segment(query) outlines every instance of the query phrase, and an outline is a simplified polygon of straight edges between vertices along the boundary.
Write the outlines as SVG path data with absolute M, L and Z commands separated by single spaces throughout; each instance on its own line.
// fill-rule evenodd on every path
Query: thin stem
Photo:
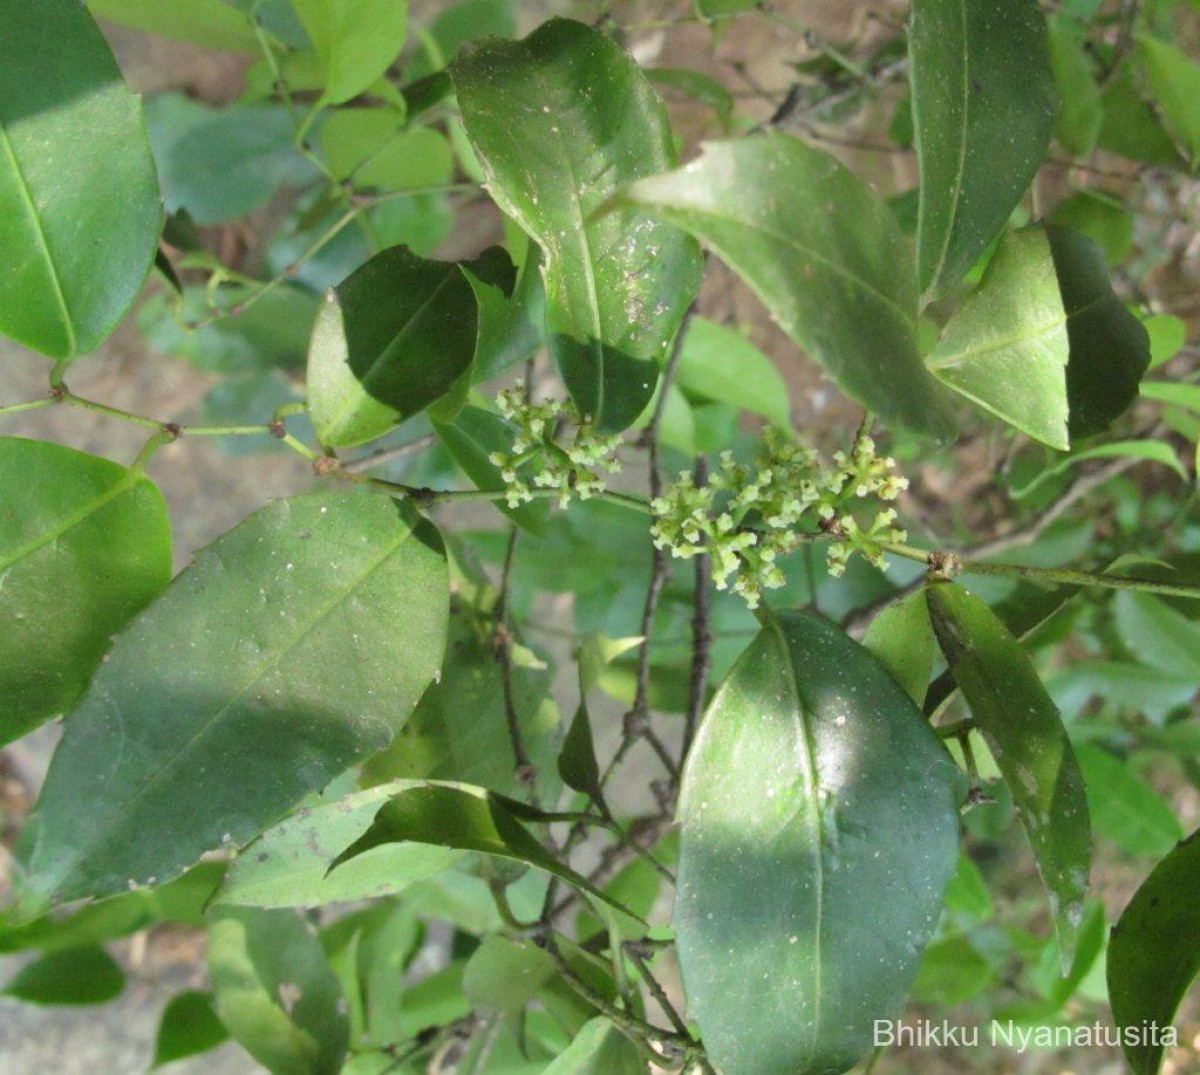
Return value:
M 271 427 L 267 424 L 259 425 L 235 426 L 189 426 L 180 428 L 180 435 L 185 435 L 190 437 L 201 436 L 235 436 L 272 435 Z
M 689 698 L 685 718 L 680 760 L 681 770 L 690 750 L 704 705 L 710 667 L 713 638 L 710 619 L 710 594 L 711 566 L 709 553 L 705 552 L 695 557 L 694 576 L 694 610 L 692 622 L 692 655 L 689 685 Z M 708 470 L 706 457 L 701 454 L 696 456 L 694 470 L 695 481 L 698 486 L 707 484 Z
M 509 740 L 517 779 L 526 789 L 530 803 L 535 806 L 539 803 L 536 788 L 537 771 L 526 750 L 515 699 L 512 655 L 513 635 L 508 623 L 508 599 L 519 534 L 516 526 L 510 525 L 505 557 L 502 570 L 498 597 L 495 608 L 494 652 L 501 671 L 503 701 Z
M 52 406 L 60 401 L 53 396 L 48 396 L 44 398 L 0 407 L 0 419 L 20 413 Z
M 664 989 L 654 976 L 649 966 L 649 962 L 639 944 L 635 942 L 625 944 L 625 951 L 637 969 L 639 974 L 654 998 L 670 1021 L 676 1032 L 683 1036 L 690 1037 L 686 1023 L 667 996 Z

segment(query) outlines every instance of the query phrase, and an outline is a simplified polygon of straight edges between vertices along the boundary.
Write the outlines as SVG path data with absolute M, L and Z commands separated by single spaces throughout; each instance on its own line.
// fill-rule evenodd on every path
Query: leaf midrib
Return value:
M 61 322 L 67 337 L 67 356 L 74 356 L 78 345 L 75 327 L 66 298 L 64 287 L 55 262 L 30 189 L 14 150 L 5 124 L 0 121 L 0 141 L 16 181 L 16 185 L 30 222 L 31 230 L 36 238 L 62 318 Z
M 978 346 L 967 347 L 940 358 L 935 351 L 926 362 L 929 369 L 943 369 L 960 365 L 976 357 L 1007 348 L 1015 344 L 1037 339 L 1067 324 L 1069 317 L 1064 315 L 1030 330 L 1022 330 L 999 337 L 993 337 Z M 1066 366 L 1065 354 L 1061 365 Z

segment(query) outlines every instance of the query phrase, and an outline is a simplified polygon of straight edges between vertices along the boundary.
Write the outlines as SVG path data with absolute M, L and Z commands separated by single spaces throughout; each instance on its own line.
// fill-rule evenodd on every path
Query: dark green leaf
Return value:
M 426 33 L 422 34 L 423 51 L 412 58 L 406 68 L 406 77 L 417 79 L 453 60 L 461 47 L 468 42 L 483 38 L 513 38 L 518 31 L 514 0 L 459 0 L 451 6 L 439 11 Z
M 408 841 L 477 852 L 526 864 L 553 875 L 595 899 L 599 908 L 607 907 L 624 910 L 585 878 L 559 863 L 523 826 L 518 819 L 536 820 L 539 812 L 481 788 L 445 783 L 429 783 L 400 792 L 379 810 L 369 830 L 333 860 L 331 871 L 380 845 Z
M 828 154 L 781 133 L 768 133 L 746 139 L 705 144 L 703 157 L 680 170 L 635 183 L 622 192 L 621 201 L 641 206 L 697 235 L 745 279 L 784 330 L 826 368 L 847 394 L 887 421 L 926 434 L 947 437 L 953 428 L 944 393 L 922 366 L 916 344 L 917 291 L 909 247 L 887 205 Z
M 477 488 L 487 491 L 502 492 L 506 486 L 497 468 L 487 457 L 494 452 L 510 453 L 514 435 L 514 429 L 500 415 L 472 406 L 463 407 L 450 424 L 434 422 L 434 429 L 458 465 Z M 534 534 L 544 534 L 549 505 L 545 500 L 510 507 L 504 498 L 493 501 L 494 506 L 518 525 Z
M 171 579 L 170 534 L 165 505 L 157 488 L 140 472 L 48 442 L 0 437 L 0 629 L 0 746 L 22 736 L 46 719 L 68 709 L 83 692 L 115 633 L 158 595 Z
M 1102 253 L 1091 240 L 1052 225 L 1046 229 L 1067 317 L 1070 354 L 1067 372 L 1067 388 L 1069 403 L 1069 430 L 1071 441 L 1103 431 L 1128 408 L 1137 396 L 1139 382 L 1148 368 L 1150 357 L 1148 335 L 1141 323 L 1113 292 Z
M 1068 450 L 1068 402 L 1067 387 L 1068 335 L 1067 318 L 1048 241 L 1040 226 L 1004 234 L 976 290 L 967 296 L 944 329 L 927 363 L 940 380 L 1019 430 L 1051 447 Z
M 545 293 L 543 279 L 538 267 L 537 247 L 528 252 L 510 302 L 501 311 L 490 305 L 481 306 L 481 324 L 473 375 L 476 381 L 486 381 L 529 359 L 543 345 L 545 329 Z
M 674 922 L 688 1003 L 715 1067 L 742 1075 L 846 1070 L 872 1050 L 874 1020 L 892 1017 L 902 1004 L 934 925 L 958 855 L 957 771 L 924 718 L 888 673 L 862 648 L 816 614 L 786 613 L 770 618 L 718 691 L 687 760 L 679 808 L 680 858 Z
M 605 429 L 623 429 L 637 417 L 652 394 L 661 363 L 699 284 L 700 254 L 690 237 L 631 208 L 595 215 L 621 184 L 667 169 L 676 161 L 664 108 L 638 67 L 613 41 L 579 23 L 556 18 L 519 43 L 488 42 L 461 57 L 453 72 L 466 130 L 486 172 L 492 197 L 537 241 L 543 251 L 550 347 L 577 407 Z
M 340 103 L 356 96 L 372 85 L 391 65 L 405 44 L 407 33 L 407 0 L 292 0 L 292 4 L 319 57 L 325 85 L 324 99 L 332 103 Z
M 606 1018 L 597 1018 L 588 1022 L 574 1038 L 568 1048 L 543 1069 L 542 1075 L 645 1075 L 646 1063 L 638 1049 L 628 1037 Z
M 332 447 L 354 446 L 376 438 L 445 395 L 470 366 L 476 351 L 478 328 L 477 298 L 466 275 L 458 263 L 424 260 L 397 246 L 375 256 L 329 293 L 313 331 L 308 364 L 309 412 L 321 442 Z
M 1143 34 L 1137 41 L 1137 55 L 1142 67 L 1148 88 L 1168 129 L 1188 156 L 1193 169 L 1200 165 L 1200 109 L 1196 106 L 1200 98 L 1200 66 L 1186 53 L 1172 45 Z
M 564 742 L 558 761 L 558 770 L 565 784 L 569 787 L 584 794 L 597 803 L 603 803 L 603 794 L 588 710 L 585 702 L 582 698 Z
M 229 1033 L 215 1013 L 211 994 L 197 991 L 185 991 L 174 996 L 166 1006 L 162 1014 L 156 1039 L 153 1066 L 158 1067 L 180 1059 L 209 1051 L 229 1038 Z
M 919 283 L 928 298 L 940 295 L 962 278 L 1008 219 L 1035 173 L 1050 138 L 1057 102 L 1044 18 L 1035 0 L 915 0 L 910 31 L 910 77 L 921 188 L 917 246 Z
M 931 675 L 936 644 L 923 592 L 916 591 L 888 605 L 876 615 L 862 640 L 863 645 L 893 677 L 917 706 L 923 705 Z
M 976 597 L 953 583 L 939 583 L 926 589 L 931 618 L 941 649 L 1010 791 L 1031 844 L 1052 907 L 1064 974 L 1071 965 L 1090 872 L 1091 832 L 1083 778 L 1058 713 L 1025 652 L 1003 623 Z
M 1200 840 L 1195 832 L 1158 864 L 1127 906 L 1112 933 L 1107 954 L 1107 980 L 1114 1021 L 1125 1033 L 1124 1053 L 1135 1075 L 1156 1075 L 1161 1064 L 1164 1038 L 1170 1034 L 1170 1023 L 1179 1004 L 1200 969 L 1200 901 L 1195 898 L 1200 886 Z M 1132 1041 L 1127 1039 L 1131 1032 L 1138 1032 Z
M 400 891 L 453 865 L 462 856 L 445 848 L 414 844 L 388 845 L 356 859 L 332 875 L 328 867 L 338 853 L 367 831 L 380 806 L 401 788 L 415 786 L 413 781 L 397 781 L 346 796 L 338 800 L 299 810 L 267 830 L 243 850 L 230 869 L 213 902 L 217 904 L 266 907 L 316 907 L 333 903 L 375 898 Z
M 168 880 L 205 851 L 223 843 L 240 845 L 356 761 L 383 747 L 401 726 L 443 658 L 448 587 L 442 543 L 435 529 L 406 506 L 368 494 L 317 494 L 273 502 L 203 551 L 161 598 L 119 637 L 83 705 L 73 713 L 35 810 L 38 837 L 29 855 L 28 899 L 57 901 L 121 892 L 131 881 Z
M 1178 167 L 1184 164 L 1173 141 L 1163 128 L 1156 114 L 1142 99 L 1135 81 L 1133 64 L 1123 63 L 1118 65 L 1102 92 L 1104 118 L 1096 144 L 1101 148 L 1147 164 Z
M 139 100 L 127 89 L 105 40 L 79 0 L 43 0 L 37 4 L 0 0 L 0 199 L 0 246 L 4 251 L 4 270 L 0 277 L 0 331 L 30 348 L 58 359 L 71 359 L 95 349 L 112 331 L 130 307 L 154 261 L 163 215 Z
M 87 0 L 87 6 L 96 17 L 128 27 L 192 43 L 206 48 L 253 52 L 258 50 L 253 26 L 247 15 L 221 0 Z
M 718 81 L 698 71 L 688 68 L 647 68 L 644 74 L 654 84 L 672 90 L 713 110 L 726 134 L 731 131 L 733 118 L 734 98 L 728 89 Z
M 1076 20 L 1060 12 L 1049 19 L 1049 42 L 1052 67 L 1059 94 L 1060 104 L 1054 126 L 1054 137 L 1068 153 L 1082 157 L 1091 152 L 1103 121 L 1100 87 L 1097 83 L 1095 70 L 1087 48 L 1087 35 L 1082 25 Z
M 101 946 L 86 946 L 52 952 L 23 967 L 8 983 L 0 993 L 31 1003 L 43 1005 L 85 1005 L 106 1003 L 119 995 L 124 988 L 125 976 L 121 969 Z
M 288 910 L 226 909 L 217 914 L 209 932 L 208 962 L 218 1017 L 236 1041 L 268 1070 L 279 1075 L 336 1075 L 341 1071 L 349 1037 L 341 989 L 313 929 L 297 914 Z
M 1128 763 L 1092 744 L 1080 743 L 1074 749 L 1087 787 L 1090 816 L 1096 833 L 1115 841 L 1130 854 L 1160 857 L 1168 853 L 1183 836 L 1183 830 L 1171 809 L 1153 789 L 1134 774 Z

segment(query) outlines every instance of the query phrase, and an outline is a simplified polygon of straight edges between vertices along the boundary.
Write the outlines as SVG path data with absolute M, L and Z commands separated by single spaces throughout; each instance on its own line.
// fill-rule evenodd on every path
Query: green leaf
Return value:
M 1185 677 L 1200 684 L 1200 626 L 1157 597 L 1132 590 L 1122 590 L 1115 598 L 1114 609 L 1117 631 L 1122 643 L 1138 661 L 1171 677 Z
M 910 31 L 910 78 L 920 179 L 920 200 L 917 245 L 918 277 L 927 298 L 939 296 L 961 279 L 1005 223 L 1033 178 L 1049 140 L 1058 104 L 1044 18 L 1035 0 L 1011 0 L 1001 5 L 989 0 L 915 0 Z
M 542 1070 L 542 1075 L 644 1075 L 646 1064 L 640 1052 L 630 1039 L 606 1018 L 596 1018 L 585 1024 L 565 1050 Z
M 1148 334 L 1151 358 L 1150 368 L 1155 368 L 1165 363 L 1175 356 L 1186 345 L 1188 329 L 1187 323 L 1174 315 L 1158 314 L 1144 318 L 1142 323 Z
M 1145 35 L 1139 35 L 1137 42 L 1137 54 L 1150 92 L 1167 128 L 1187 155 L 1193 170 L 1200 166 L 1200 110 L 1196 107 L 1200 96 L 1200 66 L 1184 52 L 1172 45 Z
M 1184 835 L 1179 822 L 1170 808 L 1155 791 L 1132 772 L 1128 763 L 1093 744 L 1079 743 L 1074 748 L 1087 788 L 1090 817 L 1097 833 L 1114 841 L 1130 854 L 1160 857 L 1168 853 Z
M 387 71 L 404 46 L 407 35 L 407 0 L 292 0 L 292 4 L 319 57 L 324 77 L 324 100 L 337 105 L 363 92 Z
M 321 442 L 330 447 L 353 446 L 377 438 L 445 395 L 470 367 L 475 353 L 478 333 L 478 308 L 474 290 L 460 264 L 422 259 L 400 246 L 378 253 L 328 294 L 313 330 L 308 362 L 309 413 Z M 497 274 L 496 259 L 489 251 L 475 264 L 489 279 Z
M 953 429 L 945 395 L 921 364 L 916 341 L 917 291 L 909 247 L 887 205 L 832 157 L 787 135 L 771 132 L 740 140 L 705 144 L 703 156 L 682 169 L 633 184 L 620 194 L 621 202 L 641 206 L 695 234 L 744 278 L 787 334 L 826 368 L 846 393 L 888 422 L 938 437 L 948 436 Z
M 0 994 L 40 1005 L 86 1005 L 106 1003 L 119 995 L 124 988 L 125 976 L 121 969 L 101 946 L 71 948 L 53 952 L 26 965 L 9 981 Z
M 1107 956 L 1107 977 L 1109 998 L 1115 1024 L 1124 1031 L 1122 1048 L 1135 1075 L 1156 1075 L 1162 1062 L 1163 1043 L 1175 1012 L 1200 969 L 1200 903 L 1194 896 L 1200 886 L 1200 840 L 1194 832 L 1159 863 L 1131 900 L 1111 934 Z M 1131 1041 L 1130 1032 L 1142 1031 Z
M 472 406 L 462 408 L 450 424 L 433 421 L 434 430 L 457 464 L 479 490 L 502 492 L 506 486 L 496 466 L 487 458 L 492 452 L 511 452 L 514 430 L 500 415 Z M 549 508 L 548 501 L 536 501 L 511 508 L 503 498 L 492 502 L 495 507 L 519 526 L 538 536 L 544 534 Z
M 547 326 L 551 349 L 577 408 L 607 430 L 622 430 L 638 416 L 653 392 L 661 363 L 699 284 L 700 254 L 693 241 L 682 233 L 629 207 L 595 216 L 621 184 L 665 170 L 676 162 L 665 109 L 637 65 L 613 41 L 579 23 L 555 18 L 518 43 L 490 41 L 461 56 L 453 72 L 466 131 L 486 173 L 492 198 L 541 246 L 547 298 Z
M 1177 168 L 1185 165 L 1175 144 L 1163 128 L 1154 110 L 1142 99 L 1134 74 L 1134 64 L 1122 63 L 1117 65 L 1102 92 L 1104 118 L 1097 141 L 1098 147 L 1134 160 L 1149 164 Z
M 218 914 L 209 930 L 208 962 L 217 1014 L 234 1039 L 263 1066 L 277 1075 L 338 1075 L 350 1041 L 340 985 L 327 961 L 315 932 L 298 914 L 288 910 L 225 909 Z
M 1091 240 L 1055 226 L 1046 227 L 1067 317 L 1070 353 L 1067 371 L 1067 390 L 1070 408 L 1069 429 L 1071 441 L 1105 431 L 1137 398 L 1139 383 L 1151 360 L 1146 329 L 1113 292 L 1102 252 Z
M 1179 460 L 1173 447 L 1165 441 L 1143 441 L 1110 442 L 1087 450 L 1076 452 L 1039 472 L 1033 480 L 1018 488 L 1011 488 L 1010 495 L 1015 499 L 1023 499 L 1047 481 L 1077 464 L 1091 459 L 1127 457 L 1153 462 L 1169 467 L 1186 483 L 1190 478 Z
M 463 977 L 463 992 L 473 1005 L 487 1008 L 507 1016 L 516 1015 L 534 998 L 545 983 L 558 974 L 557 964 L 547 952 L 526 940 L 514 940 L 494 935 L 485 938 L 467 962 Z
M 58 359 L 73 359 L 98 347 L 128 311 L 154 261 L 163 213 L 139 100 L 126 88 L 112 54 L 90 15 L 77 0 L 44 0 L 35 5 L 16 0 L 0 0 L 0 205 L 0 246 L 4 251 L 4 271 L 0 278 L 0 332 L 28 347 Z
M 156 1037 L 153 1067 L 158 1067 L 177 1060 L 207 1052 L 228 1039 L 230 1033 L 216 1016 L 212 994 L 190 990 L 175 995 L 164 1008 Z
M 677 367 L 675 383 L 685 394 L 703 399 L 728 403 L 763 416 L 782 429 L 792 428 L 787 386 L 780 372 L 765 355 L 739 332 L 695 315 L 687 323 Z
M 453 175 L 453 160 L 449 144 L 441 133 L 429 128 L 404 129 L 404 116 L 394 108 L 343 108 L 335 110 L 323 124 L 320 136 L 326 162 L 335 177 L 352 183 L 358 189 L 374 188 L 384 191 L 395 191 L 447 183 Z
M 1087 33 L 1079 21 L 1060 13 L 1049 18 L 1049 39 L 1051 63 L 1060 103 L 1054 126 L 1054 137 L 1069 154 L 1082 157 L 1090 153 L 1095 144 L 1103 119 L 1100 88 L 1089 52 Z
M 1122 202 L 1105 194 L 1085 190 L 1080 191 L 1056 205 L 1049 218 L 1050 223 L 1080 234 L 1091 240 L 1103 250 L 1108 265 L 1112 266 L 1122 262 L 1132 249 L 1134 225 L 1133 216 Z
M 936 645 L 923 591 L 918 590 L 889 604 L 874 617 L 861 643 L 893 677 L 918 707 L 923 705 L 931 675 Z
M 733 95 L 722 83 L 703 73 L 689 68 L 661 68 L 645 68 L 645 75 L 652 83 L 672 90 L 711 109 L 716 115 L 725 134 L 732 132 L 734 101 Z
M 481 853 L 527 864 L 552 875 L 598 901 L 598 906 L 624 910 L 588 880 L 562 864 L 531 836 L 518 819 L 537 820 L 538 811 L 479 787 L 429 782 L 398 793 L 379 810 L 369 830 L 334 859 L 331 872 L 376 847 L 390 843 L 409 841 Z
M 86 688 L 113 635 L 165 588 L 171 577 L 170 534 L 165 504 L 156 486 L 138 471 L 52 443 L 0 437 L 0 586 L 0 696 L 5 700 L 0 716 L 0 746 L 19 738 L 45 720 L 68 709 Z
M 992 966 L 963 933 L 935 939 L 927 948 L 912 990 L 913 999 L 919 1002 L 947 1007 L 965 1002 L 981 994 L 995 983 L 997 975 Z
M 121 892 L 131 882 L 165 881 L 219 843 L 240 845 L 355 762 L 382 748 L 401 726 L 442 660 L 447 614 L 447 579 L 440 536 L 406 506 L 369 494 L 315 494 L 273 502 L 203 551 L 158 601 L 119 636 L 83 704 L 71 716 L 34 813 L 38 836 L 28 857 L 27 899 L 56 901 Z
M 250 52 L 258 52 L 258 46 L 253 26 L 246 14 L 221 0 L 87 0 L 87 6 L 94 16 L 128 27 L 192 43 L 205 48 Z
M 1087 800 L 1081 772 L 1057 710 L 1017 640 L 983 602 L 958 585 L 942 582 L 925 590 L 937 639 L 958 685 L 1010 791 L 1031 845 L 1053 912 L 1063 973 L 1071 966 L 1090 872 L 1091 838 Z
M 1048 240 L 1040 226 L 1007 233 L 1002 237 L 977 289 L 967 296 L 944 329 L 926 364 L 943 382 L 1024 433 L 1061 451 L 1069 449 L 1067 380 L 1068 342 L 1067 320 Z
M 414 781 L 397 781 L 348 795 L 336 801 L 300 809 L 269 829 L 248 845 L 234 862 L 212 902 L 219 905 L 278 907 L 318 907 L 332 903 L 370 899 L 402 891 L 412 883 L 433 876 L 452 865 L 462 856 L 444 848 L 412 844 L 384 846 L 349 863 L 339 871 L 329 875 L 329 865 L 340 851 L 366 832 L 381 805 L 401 789 L 416 785 Z
M 846 1070 L 872 1050 L 874 1020 L 893 1016 L 902 1004 L 936 920 L 958 853 L 957 771 L 919 710 L 871 655 L 822 618 L 810 613 L 784 613 L 771 617 L 720 688 L 703 722 L 684 771 L 679 809 L 680 855 L 674 922 L 688 1005 L 715 1067 L 742 1075 Z

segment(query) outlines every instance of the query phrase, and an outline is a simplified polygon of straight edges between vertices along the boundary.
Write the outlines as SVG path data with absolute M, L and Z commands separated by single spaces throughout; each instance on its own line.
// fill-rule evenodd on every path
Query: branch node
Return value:
M 287 434 L 286 423 L 281 419 L 274 419 L 268 423 L 268 430 L 271 436 L 281 440 L 285 438 Z
M 313 463 L 313 469 L 316 474 L 323 477 L 333 474 L 339 471 L 341 467 L 341 463 L 336 457 L 327 455 L 318 457 Z

